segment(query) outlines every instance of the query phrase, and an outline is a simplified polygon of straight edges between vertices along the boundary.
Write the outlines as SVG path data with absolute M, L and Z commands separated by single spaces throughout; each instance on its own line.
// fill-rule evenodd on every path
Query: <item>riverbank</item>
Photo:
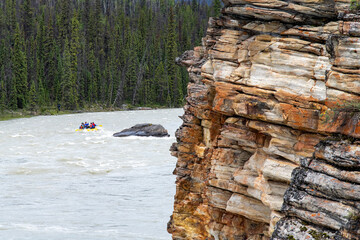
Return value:
M 133 106 L 129 104 L 123 104 L 121 108 L 119 107 L 109 107 L 97 105 L 86 106 L 80 109 L 74 110 L 62 110 L 60 107 L 60 111 L 55 107 L 49 106 L 51 107 L 42 107 L 41 109 L 33 110 L 17 109 L 19 110 L 5 110 L 0 113 L 0 121 L 4 121 L 13 119 L 22 118 L 27 118 L 36 116 L 57 115 L 72 114 L 90 112 L 104 112 L 121 111 L 144 110 L 165 109 L 168 107 L 162 106 Z

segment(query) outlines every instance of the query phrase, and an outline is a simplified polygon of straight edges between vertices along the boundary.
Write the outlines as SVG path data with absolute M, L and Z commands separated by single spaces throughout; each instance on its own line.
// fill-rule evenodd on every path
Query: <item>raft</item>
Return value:
M 92 129 L 88 128 L 90 129 L 77 129 L 74 131 L 96 131 L 100 130 L 96 127 Z
M 75 130 L 76 132 L 81 131 L 89 131 L 87 132 L 93 131 L 97 131 L 100 129 L 97 127 L 102 127 L 102 125 L 97 125 L 96 127 L 91 129 L 92 128 L 78 129 Z

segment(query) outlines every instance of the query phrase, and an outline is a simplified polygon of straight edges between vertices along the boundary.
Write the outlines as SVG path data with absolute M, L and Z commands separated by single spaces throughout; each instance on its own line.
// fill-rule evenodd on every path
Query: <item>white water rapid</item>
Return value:
M 170 156 L 169 148 L 175 140 L 174 132 L 182 124 L 178 116 L 183 114 L 183 109 L 167 109 L 161 110 L 112 112 L 104 113 L 90 113 L 56 116 L 44 116 L 0 122 L 0 239 L 13 240 L 120 240 L 172 239 L 166 231 L 166 225 L 172 212 L 175 189 L 175 178 L 172 174 L 177 159 Z M 115 138 L 111 135 L 137 123 L 147 123 L 162 124 L 169 132 L 170 138 L 138 137 Z M 101 130 L 92 132 L 74 132 L 83 121 L 94 122 L 103 126 Z

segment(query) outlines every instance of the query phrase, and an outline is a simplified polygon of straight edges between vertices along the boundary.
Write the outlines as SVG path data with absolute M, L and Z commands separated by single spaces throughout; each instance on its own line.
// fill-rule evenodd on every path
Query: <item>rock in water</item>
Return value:
M 137 136 L 143 136 L 150 137 L 148 136 L 159 137 L 168 137 L 170 136 L 167 131 L 163 126 L 159 124 L 154 124 L 147 123 L 143 124 L 138 124 L 130 128 L 122 130 L 121 132 L 115 133 L 113 135 L 114 137 L 118 137 Z

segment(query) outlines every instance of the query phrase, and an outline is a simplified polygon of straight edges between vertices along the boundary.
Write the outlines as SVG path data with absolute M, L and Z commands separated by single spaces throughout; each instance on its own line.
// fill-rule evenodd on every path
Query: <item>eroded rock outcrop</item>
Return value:
M 358 142 L 352 140 L 360 137 L 360 113 L 352 104 L 360 101 L 360 18 L 355 14 L 348 13 L 350 1 L 322 0 L 302 1 L 226 0 L 222 16 L 218 19 L 210 19 L 207 35 L 203 40 L 203 45 L 185 53 L 177 61 L 188 68 L 191 80 L 188 86 L 188 95 L 182 125 L 176 133 L 177 141 L 171 148 L 172 154 L 178 158 L 175 171 L 177 188 L 173 214 L 167 228 L 175 239 L 214 239 L 218 240 L 261 239 L 299 239 L 360 239 L 358 227 L 355 223 L 359 218 L 359 197 L 358 187 L 359 169 Z M 353 142 L 324 141 L 335 134 L 341 139 L 350 137 Z
M 324 141 L 317 145 L 314 156 L 310 158 L 305 158 L 301 160 L 301 167 L 294 170 L 292 181 L 289 188 L 284 195 L 284 202 L 282 209 L 286 216 L 280 220 L 272 239 L 351 239 L 360 239 L 360 166 L 359 162 L 360 158 L 360 146 L 359 142 L 354 143 L 343 141 Z

